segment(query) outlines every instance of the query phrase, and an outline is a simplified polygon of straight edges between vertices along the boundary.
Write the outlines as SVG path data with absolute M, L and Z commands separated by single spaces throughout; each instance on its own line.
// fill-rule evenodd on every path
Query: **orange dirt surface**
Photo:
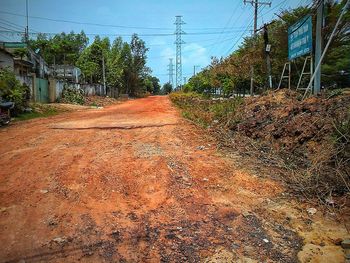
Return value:
M 203 131 L 182 119 L 167 97 L 155 96 L 149 98 L 134 100 L 100 109 L 92 109 L 22 122 L 0 129 L 0 262 L 200 262 L 296 262 L 303 245 L 302 238 L 297 233 L 302 227 L 299 223 L 300 210 L 286 208 L 273 202 L 285 191 L 277 182 L 237 168 L 235 164 L 239 160 L 218 152 L 214 141 L 206 136 Z M 310 262 L 323 262 L 311 260 L 318 246 L 312 237 L 305 234 L 303 238 L 315 246 L 302 256 Z M 342 251 L 331 245 L 331 241 L 325 237 L 320 246 L 325 247 L 337 256 L 336 260 L 343 257 Z M 304 225 L 310 232 L 311 223 Z M 333 238 L 342 238 L 342 232 Z M 327 231 L 335 226 L 330 223 Z

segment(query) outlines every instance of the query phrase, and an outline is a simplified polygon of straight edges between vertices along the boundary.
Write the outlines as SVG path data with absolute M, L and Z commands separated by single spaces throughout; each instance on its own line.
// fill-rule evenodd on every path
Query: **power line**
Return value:
M 243 37 L 249 30 L 249 26 L 250 27 L 254 20 L 255 19 L 251 19 L 250 23 L 247 25 L 246 29 L 240 36 L 234 44 L 225 54 L 226 57 L 233 49 Z
M 12 27 L 12 29 L 18 30 L 22 30 L 26 27 L 22 27 L 12 24 L 13 23 L 8 23 L 7 21 L 0 18 L 0 23 L 10 27 Z
M 1 18 L 0 19 L 0 23 L 2 23 L 7 24 L 7 25 L 12 27 L 17 30 L 22 30 L 26 27 L 24 25 L 20 25 L 12 22 L 8 20 Z M 31 31 L 38 33 L 40 32 L 31 28 Z
M 10 41 L 11 41 L 13 40 L 8 37 L 4 35 L 1 35 L 1 33 L 0 33 L 1 37 L 0 35 L 0 38 L 2 37 Z
M 147 27 L 133 26 L 119 25 L 107 24 L 95 23 L 76 21 L 72 20 L 60 19 L 55 19 L 46 17 L 36 16 L 28 16 L 29 18 L 43 20 L 55 22 L 66 23 L 83 25 L 87 25 L 103 27 L 119 28 L 128 29 L 134 29 L 155 30 L 171 30 L 174 28 L 158 27 Z M 189 30 L 219 30 L 223 28 L 211 27 L 210 27 L 208 28 L 189 28 Z M 19 14 L 5 11 L 0 11 L 0 13 L 16 16 L 21 17 L 26 17 L 26 15 Z
M 239 6 L 239 2 L 238 1 L 236 8 L 234 8 L 234 11 L 231 15 L 229 19 L 226 23 L 224 27 L 222 28 L 222 32 L 225 30 L 231 21 L 233 17 L 236 12 L 236 11 Z M 218 38 L 219 41 L 222 37 L 222 34 L 220 34 Z M 208 53 L 210 54 L 213 48 L 213 46 L 209 51 Z
M 203 48 L 210 47 L 217 44 L 218 43 L 224 42 L 225 41 L 229 41 L 235 39 L 235 37 L 231 37 L 233 38 L 230 38 L 223 40 L 219 42 L 215 42 L 211 44 L 202 46 L 199 47 Z M 149 57 L 148 60 L 153 59 L 166 58 L 170 57 L 168 55 L 167 56 L 163 56 Z M 190 49 L 188 50 L 182 51 L 182 55 L 184 53 L 186 53 L 197 50 L 199 48 L 192 48 L 194 49 Z
M 137 29 L 156 30 L 171 30 L 171 28 L 151 27 L 144 27 L 132 26 L 118 25 L 106 24 L 94 23 L 75 21 L 71 20 L 59 19 L 54 19 L 46 17 L 34 16 L 28 16 L 29 18 L 36 19 L 45 20 L 55 22 L 67 23 L 84 25 L 88 25 L 104 27 L 124 28 L 129 29 Z M 5 11 L 0 11 L 0 13 L 16 16 L 22 17 L 26 17 L 25 15 L 19 14 L 14 13 Z
M 130 37 L 134 34 L 120 34 L 100 33 L 83 33 L 86 35 L 97 36 L 95 35 L 108 36 L 113 36 L 117 37 L 119 36 Z M 148 34 L 138 34 L 136 35 L 144 37 L 163 36 L 172 36 L 177 35 L 174 33 L 152 33 Z M 222 32 L 188 32 L 190 33 L 186 33 L 186 35 L 209 35 L 222 34 Z M 52 36 L 60 34 L 61 33 L 55 32 L 57 33 L 51 32 L 29 32 L 29 35 L 35 36 L 41 34 Z M 2 31 L 0 32 L 5 33 L 22 34 L 22 31 L 15 30 L 11 29 L 8 29 L 8 31 Z M 227 31 L 223 33 L 227 34 L 231 34 L 237 32 L 241 32 L 244 30 L 237 30 L 233 31 Z
M 261 15 L 264 16 L 269 13 L 276 9 L 282 5 L 284 5 L 287 1 L 288 0 L 283 0 L 283 1 L 279 3 L 279 4 L 274 7 L 270 9 L 266 12 L 263 14 Z
M 241 10 L 240 14 L 236 19 L 233 24 L 237 23 L 237 20 L 238 22 L 241 17 L 242 17 L 243 13 Z M 247 29 L 245 28 L 243 32 Z M 240 3 L 239 1 L 238 3 Z

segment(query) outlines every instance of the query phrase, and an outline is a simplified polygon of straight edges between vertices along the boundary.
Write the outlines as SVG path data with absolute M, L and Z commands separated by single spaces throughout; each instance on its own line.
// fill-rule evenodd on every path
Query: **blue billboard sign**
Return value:
M 288 28 L 288 53 L 289 61 L 299 57 L 312 52 L 312 18 L 310 14 Z

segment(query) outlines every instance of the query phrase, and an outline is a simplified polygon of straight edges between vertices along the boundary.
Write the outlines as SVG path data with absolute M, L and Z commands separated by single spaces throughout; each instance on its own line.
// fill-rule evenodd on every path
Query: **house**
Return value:
M 2 48 L 0 48 L 0 68 L 7 68 L 11 70 L 12 71 L 14 71 L 14 60 L 13 55 L 9 52 Z
M 49 69 L 48 65 L 40 55 L 36 53 L 30 48 L 29 48 L 27 44 L 22 42 L 0 42 L 0 48 L 7 51 L 9 53 L 11 53 L 14 58 L 14 71 L 17 76 L 21 78 L 25 78 L 32 73 L 35 73 L 35 76 L 39 78 L 47 78 L 49 74 Z M 21 50 L 22 53 L 17 51 Z
M 74 66 L 70 65 L 51 65 L 51 70 L 50 75 L 54 76 L 56 79 L 65 80 L 72 82 L 78 83 L 81 74 L 81 70 L 78 68 Z

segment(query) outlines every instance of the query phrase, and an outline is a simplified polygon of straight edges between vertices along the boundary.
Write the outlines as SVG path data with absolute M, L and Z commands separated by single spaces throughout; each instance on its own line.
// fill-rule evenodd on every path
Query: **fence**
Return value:
M 46 103 L 50 102 L 49 95 L 49 89 L 48 80 L 39 78 L 36 78 L 35 81 L 35 101 L 37 102 Z

